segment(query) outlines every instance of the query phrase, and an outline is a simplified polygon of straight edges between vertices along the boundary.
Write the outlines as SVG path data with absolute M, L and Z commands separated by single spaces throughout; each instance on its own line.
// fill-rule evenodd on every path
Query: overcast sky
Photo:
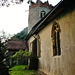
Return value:
M 0 31 L 4 30 L 6 32 L 9 34 L 15 34 L 23 30 L 23 28 L 27 27 L 28 25 L 28 13 L 29 7 L 28 9 L 29 5 L 27 3 L 28 0 L 25 0 L 22 4 L 12 5 L 8 7 L 3 6 L 5 7 L 0 7 Z M 50 4 L 55 5 L 61 0 L 48 0 L 49 1 Z M 43 2 L 48 1 L 46 0 L 42 0 Z M 36 2 L 36 0 L 32 0 L 35 2 Z

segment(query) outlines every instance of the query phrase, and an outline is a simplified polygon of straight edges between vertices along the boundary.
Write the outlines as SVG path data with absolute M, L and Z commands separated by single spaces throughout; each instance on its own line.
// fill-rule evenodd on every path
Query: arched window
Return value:
M 46 14 L 46 12 L 45 11 L 41 11 L 40 16 L 40 18 L 43 18 Z
M 52 35 L 53 48 L 53 56 L 60 55 L 61 55 L 60 42 L 60 28 L 59 24 L 54 21 L 52 28 L 52 33 L 51 37 Z

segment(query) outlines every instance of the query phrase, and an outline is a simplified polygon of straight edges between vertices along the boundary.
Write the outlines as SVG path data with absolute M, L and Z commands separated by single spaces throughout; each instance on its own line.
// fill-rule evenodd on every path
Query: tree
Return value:
M 7 49 L 7 43 L 8 37 L 7 37 L 5 32 L 3 31 L 1 31 L 0 34 L 0 75 L 9 75 L 8 70 L 6 67 L 6 62 L 5 64 L 6 57 L 5 53 Z
M 4 53 L 2 51 L 5 45 L 3 45 L 5 44 L 1 42 L 1 38 L 0 41 L 0 75 L 9 75 L 8 70 L 6 67 L 6 66 L 3 61 L 5 58 Z
M 13 40 L 24 40 L 28 33 L 28 27 L 24 28 L 21 32 L 16 34 L 12 37 L 10 38 Z

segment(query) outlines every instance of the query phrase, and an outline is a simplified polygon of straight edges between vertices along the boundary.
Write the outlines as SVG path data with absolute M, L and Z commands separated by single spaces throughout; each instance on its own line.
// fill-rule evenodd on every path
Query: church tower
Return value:
M 48 0 L 47 1 L 43 3 L 43 2 L 39 0 L 35 1 L 37 2 L 35 3 L 31 0 L 28 1 L 29 5 L 29 17 L 28 24 L 29 22 L 28 27 L 28 32 L 30 32 L 30 31 L 34 25 L 44 17 L 53 7 L 51 4 L 50 6 Z

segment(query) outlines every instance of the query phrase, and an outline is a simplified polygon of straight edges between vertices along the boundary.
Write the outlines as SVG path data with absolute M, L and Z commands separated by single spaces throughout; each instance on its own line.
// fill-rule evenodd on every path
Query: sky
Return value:
M 0 32 L 3 31 L 7 32 L 6 33 L 11 35 L 16 34 L 23 30 L 24 28 L 28 26 L 28 15 L 29 11 L 28 13 L 29 7 L 29 5 L 27 3 L 28 0 L 24 0 L 24 2 L 20 4 L 15 5 L 11 5 L 8 7 L 5 6 L 1 7 L 0 8 Z M 60 0 L 48 0 L 50 4 L 54 5 L 53 6 L 57 4 Z M 46 0 L 42 0 L 42 2 L 48 1 Z M 36 2 L 36 0 L 32 0 L 35 2 Z

